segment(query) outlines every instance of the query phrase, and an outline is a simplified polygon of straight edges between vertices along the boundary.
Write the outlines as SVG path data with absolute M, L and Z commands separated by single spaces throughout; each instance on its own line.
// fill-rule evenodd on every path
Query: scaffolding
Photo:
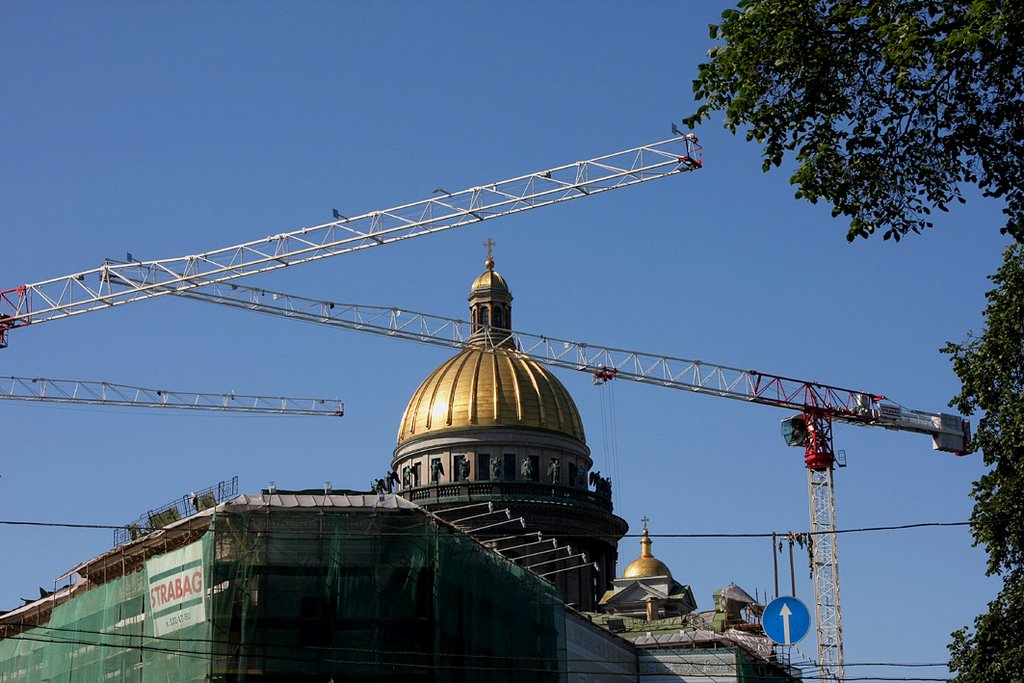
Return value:
M 131 542 L 76 568 L 77 584 L 25 608 L 0 617 L 0 683 L 184 682 L 265 683 L 300 681 L 556 681 L 564 677 L 565 615 L 561 594 L 551 584 L 485 548 L 446 523 L 398 497 L 307 493 L 298 495 L 242 496 Z

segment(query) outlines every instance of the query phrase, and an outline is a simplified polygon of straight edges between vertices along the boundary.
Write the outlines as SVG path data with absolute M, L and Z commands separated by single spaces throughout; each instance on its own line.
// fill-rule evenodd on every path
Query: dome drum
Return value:
M 495 427 L 487 429 L 446 430 L 436 435 L 423 437 L 404 443 L 396 449 L 391 467 L 398 476 L 398 489 L 401 493 L 424 486 L 467 483 L 480 484 L 529 484 L 551 489 L 552 485 L 585 494 L 597 495 L 588 491 L 592 461 L 586 444 L 559 433 L 528 429 Z

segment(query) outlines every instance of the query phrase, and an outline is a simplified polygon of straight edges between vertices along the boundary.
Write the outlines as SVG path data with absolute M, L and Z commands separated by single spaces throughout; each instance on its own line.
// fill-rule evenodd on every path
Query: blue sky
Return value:
M 717 3 L 331 3 L 327 2 L 103 3 L 6 2 L 0 5 L 0 229 L 5 253 L 0 289 L 97 267 L 105 257 L 163 258 L 225 246 L 329 220 L 333 206 L 348 216 L 426 198 L 434 188 L 460 189 L 667 138 L 671 123 L 693 111 L 690 83 L 710 44 L 707 28 L 725 5 Z M 940 346 L 979 329 L 987 278 L 1001 260 L 1000 204 L 973 195 L 927 233 L 895 244 L 876 239 L 850 244 L 827 208 L 795 201 L 785 169 L 762 175 L 757 147 L 724 133 L 717 120 L 699 130 L 706 165 L 701 171 L 262 277 L 265 287 L 311 296 L 465 317 L 469 284 L 483 267 L 485 239 L 494 238 L 496 267 L 513 288 L 516 326 L 526 331 L 743 367 L 885 394 L 911 408 L 942 411 L 958 386 Z M 0 461 L 0 520 L 120 524 L 195 489 L 238 475 L 243 492 L 266 486 L 360 488 L 387 470 L 401 412 L 418 383 L 449 355 L 442 349 L 298 324 L 186 301 L 161 299 L 15 331 L 0 358 L 4 374 L 89 379 L 180 389 L 342 398 L 345 418 L 269 418 L 3 404 L 5 445 Z M 598 470 L 615 472 L 616 510 L 638 532 L 645 514 L 654 533 L 786 531 L 808 528 L 806 477 L 799 451 L 783 445 L 779 410 L 622 382 L 595 389 L 587 375 L 560 374 L 582 411 Z M 984 575 L 984 555 L 963 527 L 842 536 L 838 546 L 847 662 L 943 662 L 950 631 L 970 622 L 997 590 Z M 834 437 L 850 464 L 835 475 L 840 528 L 967 520 L 971 482 L 983 471 L 981 458 L 933 453 L 925 436 L 839 426 Z M 13 607 L 74 565 L 111 547 L 110 532 L 0 526 L 0 610 Z M 709 609 L 712 591 L 733 581 L 751 592 L 772 589 L 771 554 L 766 540 L 658 540 L 653 550 Z M 798 596 L 811 600 L 805 558 L 798 556 Z M 635 537 L 621 547 L 620 568 L 640 552 Z M 888 668 L 856 667 L 848 675 L 893 675 Z

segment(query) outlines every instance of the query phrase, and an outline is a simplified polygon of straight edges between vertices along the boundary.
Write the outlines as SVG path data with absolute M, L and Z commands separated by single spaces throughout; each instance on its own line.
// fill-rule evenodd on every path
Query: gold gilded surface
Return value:
M 504 426 L 527 427 L 557 431 L 585 442 L 583 425 L 577 408 L 566 388 L 543 366 L 511 349 L 488 349 L 471 346 L 445 362 L 427 377 L 413 395 L 402 418 L 398 435 L 398 443 L 450 429 L 461 429 L 480 426 Z
M 651 558 L 639 558 L 628 565 L 623 574 L 623 578 L 640 578 L 658 576 L 666 576 L 671 577 L 671 573 L 667 565 L 661 561 L 653 557 Z
M 639 578 L 659 576 L 666 576 L 671 578 L 671 572 L 667 565 L 653 556 L 651 549 L 652 542 L 645 524 L 641 541 L 642 552 L 640 557 L 629 564 L 624 571 L 623 578 Z
M 504 278 L 498 273 L 492 270 L 486 270 L 474 280 L 470 291 L 485 289 L 501 289 L 508 291 L 509 288 Z

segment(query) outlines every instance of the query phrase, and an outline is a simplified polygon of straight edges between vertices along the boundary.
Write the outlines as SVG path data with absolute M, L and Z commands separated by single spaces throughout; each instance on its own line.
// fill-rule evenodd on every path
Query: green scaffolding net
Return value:
M 555 588 L 418 510 L 263 509 L 216 513 L 200 540 L 149 556 L 142 569 L 82 592 L 54 608 L 47 623 L 0 640 L 0 683 L 53 683 L 222 681 L 234 683 L 380 681 L 557 681 L 564 674 L 565 612 Z
M 146 619 L 148 598 L 147 571 L 139 571 L 76 594 L 73 598 L 55 607 L 47 623 L 31 628 L 16 636 L 0 640 L 0 683 L 80 683 L 103 681 L 153 681 L 182 682 L 207 680 L 209 624 L 203 621 L 187 624 L 167 635 L 155 634 L 156 619 Z M 209 539 L 203 538 L 194 552 L 199 555 Z M 154 574 L 156 584 L 161 580 Z

